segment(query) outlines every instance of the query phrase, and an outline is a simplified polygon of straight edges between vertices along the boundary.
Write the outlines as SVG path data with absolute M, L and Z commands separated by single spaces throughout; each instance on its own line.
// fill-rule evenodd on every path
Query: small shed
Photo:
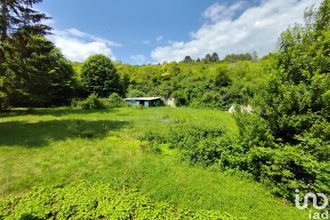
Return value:
M 125 100 L 128 104 L 132 106 L 143 107 L 147 107 L 160 106 L 162 103 L 162 99 L 159 97 L 137 97 L 135 98 L 126 98 Z

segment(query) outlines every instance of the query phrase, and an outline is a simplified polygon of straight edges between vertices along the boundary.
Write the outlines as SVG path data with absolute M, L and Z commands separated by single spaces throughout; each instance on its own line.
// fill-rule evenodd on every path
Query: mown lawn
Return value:
M 222 126 L 232 132 L 237 132 L 237 127 L 230 113 L 211 110 L 200 110 L 185 108 L 173 108 L 163 107 L 144 109 L 124 108 L 94 111 L 73 110 L 68 108 L 46 109 L 39 109 L 28 112 L 20 109 L 0 115 L 0 199 L 4 199 L 10 195 L 18 195 L 28 191 L 34 186 L 49 184 L 68 184 L 83 181 L 94 183 L 99 181 L 119 187 L 125 186 L 137 188 L 140 192 L 155 201 L 166 201 L 180 208 L 187 208 L 193 210 L 215 210 L 227 212 L 238 217 L 246 217 L 250 219 L 306 219 L 308 214 L 295 208 L 292 204 L 272 196 L 266 187 L 238 174 L 230 174 L 198 167 L 191 167 L 180 160 L 178 151 L 167 149 L 165 145 L 161 154 L 148 153 L 141 150 L 141 144 L 140 137 L 147 131 L 166 133 L 170 127 L 178 123 L 187 123 L 202 126 L 209 125 Z

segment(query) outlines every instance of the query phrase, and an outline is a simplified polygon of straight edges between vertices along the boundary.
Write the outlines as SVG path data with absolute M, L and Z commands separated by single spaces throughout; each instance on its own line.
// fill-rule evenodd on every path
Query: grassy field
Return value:
M 168 149 L 164 146 L 161 154 L 146 153 L 142 151 L 140 138 L 146 131 L 167 132 L 170 126 L 177 123 L 187 123 L 202 126 L 208 125 L 223 126 L 231 132 L 237 132 L 237 126 L 229 113 L 212 110 L 198 110 L 186 108 L 170 108 L 164 107 L 144 109 L 124 108 L 107 110 L 91 111 L 75 110 L 63 108 L 51 109 L 39 109 L 28 112 L 19 109 L 0 116 L 0 200 L 12 195 L 19 195 L 28 191 L 34 186 L 49 184 L 68 184 L 83 181 L 94 183 L 99 181 L 119 187 L 125 186 L 137 188 L 141 193 L 156 202 L 166 201 L 179 208 L 187 208 L 193 210 L 216 210 L 226 212 L 238 217 L 246 217 L 250 219 L 303 219 L 309 216 L 287 202 L 273 197 L 264 186 L 238 174 L 231 174 L 210 170 L 197 166 L 193 167 L 186 164 L 180 160 L 178 152 Z

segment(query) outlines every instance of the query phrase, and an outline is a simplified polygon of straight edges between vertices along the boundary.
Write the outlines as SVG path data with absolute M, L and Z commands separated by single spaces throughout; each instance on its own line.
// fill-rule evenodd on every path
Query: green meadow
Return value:
M 105 110 L 76 110 L 68 108 L 38 109 L 31 110 L 21 109 L 16 109 L 0 115 L 0 201 L 6 201 L 10 198 L 19 198 L 39 187 L 55 185 L 70 186 L 81 183 L 94 185 L 99 184 L 108 184 L 117 189 L 127 188 L 134 189 L 153 203 L 165 203 L 176 209 L 185 209 L 198 212 L 202 210 L 228 213 L 234 217 L 252 219 L 304 219 L 308 217 L 308 213 L 299 210 L 291 203 L 283 199 L 274 197 L 266 186 L 254 181 L 245 174 L 237 172 L 222 172 L 218 170 L 197 165 L 192 166 L 181 160 L 179 152 L 175 149 L 170 149 L 164 144 L 159 146 L 161 150 L 157 153 L 144 150 L 145 142 L 140 139 L 148 131 L 164 134 L 173 126 L 182 123 L 200 126 L 221 126 L 229 132 L 237 133 L 238 129 L 234 119 L 230 113 L 214 110 L 203 110 L 187 108 L 173 108 L 165 107 L 141 109 L 124 107 Z

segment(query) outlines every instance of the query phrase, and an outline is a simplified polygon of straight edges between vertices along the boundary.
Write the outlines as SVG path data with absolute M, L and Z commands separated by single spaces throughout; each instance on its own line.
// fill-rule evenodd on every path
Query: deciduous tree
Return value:
M 112 92 L 120 93 L 121 89 L 120 78 L 115 67 L 109 58 L 103 55 L 93 55 L 87 59 L 84 63 L 82 67 L 82 83 L 85 88 L 90 94 L 94 93 L 100 97 L 108 97 Z

